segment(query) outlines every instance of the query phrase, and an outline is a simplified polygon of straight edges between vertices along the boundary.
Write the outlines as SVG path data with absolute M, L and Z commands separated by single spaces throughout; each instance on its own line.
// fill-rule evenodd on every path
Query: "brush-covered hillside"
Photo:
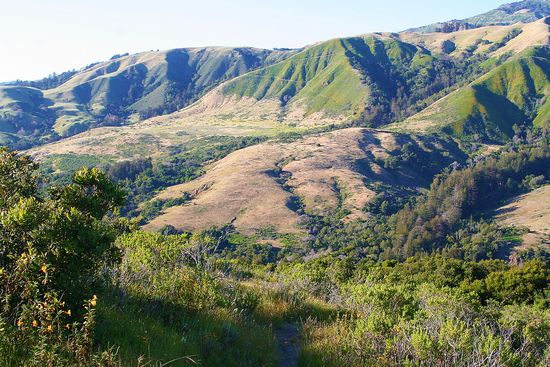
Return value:
M 550 122 L 550 110 L 549 106 L 550 86 L 550 48 L 546 46 L 529 49 L 517 55 L 489 72 L 472 83 L 456 91 L 435 103 L 423 111 L 401 123 L 394 126 L 398 129 L 403 129 L 411 131 L 443 131 L 459 138 L 479 141 L 486 140 L 500 142 L 508 140 L 515 134 L 514 127 L 527 126 L 532 126 L 537 129 L 548 129 Z
M 282 234 L 296 234 L 303 237 L 306 233 L 304 220 L 309 216 L 326 216 L 341 211 L 343 221 L 362 219 L 369 217 L 368 205 L 373 203 L 382 194 L 386 195 L 388 200 L 396 200 L 416 194 L 424 188 L 428 187 L 434 175 L 453 162 L 464 162 L 466 157 L 454 142 L 426 136 L 419 137 L 358 128 L 351 128 L 305 138 L 290 142 L 269 142 L 242 149 L 207 167 L 206 173 L 196 180 L 167 188 L 155 198 L 157 204 L 185 198 L 179 205 L 169 207 L 147 225 L 148 230 L 159 229 L 167 225 L 186 230 L 198 230 L 231 222 L 242 232 L 251 235 L 267 230 Z
M 453 20 L 410 29 L 407 31 L 422 33 L 438 32 L 449 33 L 454 31 L 494 25 L 509 25 L 517 23 L 528 23 L 550 16 L 550 1 L 546 0 L 525 0 L 507 4 L 505 4 L 495 9 L 482 14 L 461 20 Z
M 213 118 L 241 120 L 251 119 L 260 120 L 273 119 L 292 125 L 315 125 L 346 121 L 360 121 L 371 126 L 378 126 L 406 118 L 426 106 L 458 85 L 468 82 L 512 54 L 523 51 L 529 45 L 544 45 L 548 43 L 548 26 L 543 20 L 527 25 L 492 27 L 442 36 L 405 33 L 401 34 L 373 34 L 360 37 L 337 39 L 311 46 L 281 62 L 246 74 L 224 84 L 208 95 L 185 113 L 190 114 L 208 114 Z
M 5 143 L 17 146 L 35 145 L 50 140 L 70 136 L 97 126 L 122 125 L 157 115 L 172 112 L 188 105 L 210 89 L 222 82 L 264 65 L 280 60 L 293 51 L 274 51 L 249 48 L 195 48 L 141 53 L 132 55 L 116 56 L 106 62 L 96 63 L 73 74 L 64 82 L 52 89 L 42 90 L 29 86 L 0 86 L 1 122 L 0 135 Z M 17 84 L 40 85 L 21 82 Z

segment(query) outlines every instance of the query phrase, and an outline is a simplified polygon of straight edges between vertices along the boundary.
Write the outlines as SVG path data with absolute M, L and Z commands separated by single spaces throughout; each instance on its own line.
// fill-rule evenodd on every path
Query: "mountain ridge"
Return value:
M 479 15 L 460 20 L 456 19 L 444 22 L 440 22 L 424 26 L 407 29 L 405 32 L 413 32 L 422 33 L 439 32 L 448 33 L 456 31 L 495 25 L 511 25 L 517 23 L 528 23 L 550 16 L 550 1 L 546 0 L 524 0 L 516 2 L 502 5 L 495 9 Z

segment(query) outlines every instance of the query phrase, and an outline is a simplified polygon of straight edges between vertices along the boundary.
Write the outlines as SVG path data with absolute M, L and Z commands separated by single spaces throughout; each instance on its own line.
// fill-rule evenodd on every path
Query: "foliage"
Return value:
M 311 235 L 310 246 L 316 249 L 331 249 L 374 259 L 403 259 L 418 253 L 443 251 L 452 256 L 476 260 L 504 256 L 517 241 L 518 234 L 516 230 L 504 228 L 479 218 L 480 214 L 507 198 L 539 185 L 550 178 L 548 170 L 550 159 L 548 144 L 544 138 L 540 137 L 530 144 L 513 144 L 500 152 L 483 158 L 475 158 L 466 168 L 455 165 L 436 177 L 425 195 L 407 199 L 401 195 L 399 201 L 388 193 L 380 193 L 365 209 L 376 215 L 364 221 L 341 222 L 342 213 L 337 212 L 323 217 L 310 217 L 306 225 Z M 400 164 L 401 158 L 394 162 L 395 167 Z M 407 149 L 401 154 L 408 157 Z
M 0 229 L 0 339 L 9 340 L 12 348 L 1 342 L 0 357 L 7 365 L 70 365 L 76 363 L 83 365 L 97 365 L 114 361 L 112 354 L 97 355 L 92 353 L 92 331 L 95 318 L 94 309 L 97 302 L 93 287 L 100 269 L 116 262 L 118 258 L 118 251 L 113 245 L 118 231 L 114 221 L 106 219 L 106 215 L 122 204 L 124 196 L 118 187 L 110 182 L 104 173 L 96 169 L 83 169 L 74 174 L 73 183 L 63 187 L 54 187 L 45 198 L 38 193 L 37 165 L 26 156 L 2 148 L 0 154 Z
M 315 366 L 424 365 L 430 366 L 447 365 L 469 365 L 482 362 L 508 366 L 543 366 L 548 360 L 548 346 L 544 341 L 550 334 L 548 319 L 547 297 L 549 274 L 546 266 L 539 262 L 531 262 L 519 267 L 509 265 L 501 261 L 472 262 L 438 256 L 413 257 L 404 262 L 346 262 L 331 255 L 301 264 L 286 265 L 280 270 L 292 278 L 292 284 L 305 284 L 309 292 L 322 292 L 326 297 L 327 289 L 331 290 L 333 302 L 340 303 L 354 312 L 324 321 L 306 320 L 303 324 L 302 352 L 299 365 Z M 515 298 L 520 282 L 529 290 Z M 330 274 L 340 274 L 344 263 L 347 276 L 340 278 Z M 509 287 L 499 285 L 504 278 Z M 506 295 L 498 293 L 504 287 Z M 299 279 L 308 279 L 305 283 Z

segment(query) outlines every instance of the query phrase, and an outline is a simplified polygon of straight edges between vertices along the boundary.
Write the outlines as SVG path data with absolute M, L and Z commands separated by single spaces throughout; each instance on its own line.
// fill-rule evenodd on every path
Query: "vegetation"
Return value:
M 374 259 L 404 259 L 419 253 L 430 253 L 440 251 L 452 256 L 474 260 L 496 257 L 498 253 L 509 253 L 517 242 L 517 234 L 479 219 L 481 214 L 503 200 L 535 187 L 534 179 L 540 183 L 549 180 L 550 153 L 547 138 L 543 136 L 535 144 L 510 145 L 509 150 L 473 160 L 468 167 L 448 171 L 436 176 L 428 192 L 424 196 L 410 198 L 408 202 L 401 197 L 395 199 L 386 194 L 368 204 L 366 209 L 377 215 L 369 220 L 343 223 L 341 219 L 342 213 L 336 213 L 332 216 L 310 218 L 307 226 L 313 237 L 311 246 L 318 249 L 331 249 L 351 252 Z M 404 204 L 400 210 L 396 211 L 396 202 Z
M 219 160 L 234 151 L 264 141 L 264 137 L 247 137 L 239 138 L 216 136 L 194 142 L 173 152 L 170 159 L 166 161 L 151 161 L 151 159 L 139 159 L 132 161 L 121 161 L 108 166 L 107 171 L 110 177 L 121 185 L 128 193 L 127 203 L 122 212 L 132 217 L 141 215 L 142 223 L 156 217 L 162 209 L 181 204 L 189 199 L 185 197 L 173 200 L 161 201 L 156 200 L 148 202 L 158 191 L 169 186 L 192 180 L 202 174 L 204 165 L 210 162 Z M 146 202 L 142 208 L 138 204 Z
M 518 135 L 515 143 L 500 152 L 471 160 L 467 167 L 456 167 L 437 176 L 427 194 L 401 199 L 383 195 L 367 208 L 377 215 L 366 221 L 341 222 L 342 213 L 321 217 L 311 217 L 307 225 L 314 241 L 302 244 L 297 238 L 284 240 L 285 248 L 277 249 L 260 241 L 271 236 L 268 230 L 258 238 L 247 238 L 228 226 L 191 234 L 167 228 L 161 233 L 140 232 L 134 223 L 117 217 L 124 195 L 98 168 L 82 168 L 66 186 L 55 186 L 41 195 L 37 165 L 27 157 L 5 149 L 1 153 L 0 220 L 1 307 L 0 360 L 7 365 L 67 365 L 114 366 L 165 363 L 184 366 L 193 365 L 277 366 L 285 325 L 295 325 L 300 334 L 298 364 L 303 366 L 384 365 L 439 365 L 479 363 L 484 360 L 497 365 L 544 366 L 548 361 L 550 271 L 543 253 L 513 265 L 502 260 L 511 246 L 520 242 L 519 231 L 477 217 L 502 199 L 547 182 L 550 157 L 547 136 Z M 141 174 L 156 167 L 149 159 L 110 165 L 108 175 L 122 182 L 138 182 Z M 404 149 L 387 164 L 390 170 L 417 158 L 426 161 L 413 146 Z M 215 152 L 199 151 L 210 159 Z
M 464 141 L 506 142 L 514 136 L 513 125 L 524 126 L 534 126 L 543 130 L 548 130 L 548 114 L 544 102 L 548 95 L 549 71 L 549 47 L 539 47 L 527 50 L 513 57 L 469 85 L 462 88 L 430 106 L 425 110 L 404 122 L 405 128 L 408 123 L 422 123 L 450 134 Z
M 188 105 L 218 84 L 266 64 L 270 64 L 284 57 L 293 51 L 273 51 L 248 48 L 205 48 L 201 49 L 178 49 L 161 52 L 147 52 L 135 55 L 121 55 L 108 61 L 89 65 L 78 72 L 73 71 L 51 76 L 35 82 L 16 81 L 0 87 L 0 143 L 22 149 L 79 133 L 88 129 L 103 126 L 117 126 L 158 115 L 171 113 Z
M 274 128 L 279 136 L 245 125 L 235 127 L 249 132 L 209 134 L 192 124 L 194 139 L 183 139 L 160 154 L 120 160 L 107 155 L 82 155 L 61 149 L 46 157 L 41 167 L 28 155 L 0 147 L 0 366 L 100 367 L 193 366 L 304 366 L 510 366 L 542 367 L 550 365 L 550 255 L 547 246 L 522 242 L 528 229 L 506 226 L 495 220 L 494 208 L 506 208 L 505 200 L 543 187 L 531 201 L 545 195 L 550 179 L 549 46 L 533 47 L 518 54 L 490 58 L 527 30 L 518 24 L 497 43 L 479 39 L 455 55 L 456 44 L 446 44 L 441 55 L 429 43 L 431 36 L 378 34 L 329 41 L 299 50 L 274 50 L 207 48 L 115 55 L 108 61 L 40 80 L 0 86 L 0 144 L 24 148 L 103 125 L 120 125 L 183 108 L 217 85 L 227 100 L 273 100 L 280 108 L 277 124 L 299 110 L 309 117 L 328 116 L 332 122 L 305 128 Z M 287 234 L 278 233 L 273 219 L 247 234 L 236 217 L 224 225 L 188 232 L 169 225 L 154 233 L 139 228 L 171 206 L 187 204 L 214 179 L 208 177 L 179 197 L 156 196 L 160 190 L 198 178 L 206 166 L 235 151 L 268 140 L 265 135 L 281 140 L 259 145 L 267 150 L 248 149 L 240 167 L 259 163 L 261 177 L 278 189 L 285 213 L 296 217 Z M 477 17 L 432 26 L 444 32 L 490 24 L 535 19 L 548 13 L 548 2 L 531 0 L 507 5 Z M 220 163 L 227 190 L 212 199 L 233 201 L 253 190 L 264 202 L 263 191 L 249 182 L 231 175 L 233 166 Z M 304 134 L 316 134 L 352 126 L 378 126 L 402 119 L 390 129 L 434 127 L 440 137 L 357 129 L 302 139 Z M 152 127 L 162 150 L 166 134 L 173 133 Z M 259 211 L 277 212 L 274 204 L 263 205 Z M 260 152 L 274 156 L 254 163 Z M 323 170 L 318 187 L 313 170 Z M 307 194 L 320 210 L 310 210 Z M 130 136 L 128 142 L 150 142 Z M 335 205 L 322 206 L 325 197 Z M 507 143 L 498 147 L 479 143 Z M 300 139 L 300 145 L 283 145 Z M 345 116 L 342 125 L 333 121 Z
M 122 204 L 124 197 L 123 193 L 107 179 L 105 174 L 96 169 L 84 169 L 76 173 L 71 184 L 63 187 L 54 187 L 45 198 L 38 193 L 37 165 L 28 158 L 2 148 L 0 152 L 0 281 L 0 340 L 0 360 L 3 365 L 65 365 L 69 364 L 94 365 L 110 362 L 111 354 L 91 354 L 91 334 L 95 318 L 95 308 L 97 297 L 93 296 L 99 270 L 116 262 L 120 253 L 114 244 L 121 223 L 107 219 L 106 215 Z
M 413 44 L 404 42 L 395 38 L 388 38 L 369 35 L 364 37 L 347 38 L 328 41 L 311 47 L 277 64 L 246 74 L 225 85 L 222 92 L 227 95 L 246 96 L 258 99 L 277 99 L 286 108 L 291 108 L 295 104 L 299 105 L 305 102 L 307 106 L 306 115 L 322 112 L 331 116 L 344 116 L 376 126 L 403 119 L 424 108 L 441 93 L 447 93 L 456 85 L 470 80 L 481 71 L 479 67 L 484 58 L 451 59 L 441 57 Z

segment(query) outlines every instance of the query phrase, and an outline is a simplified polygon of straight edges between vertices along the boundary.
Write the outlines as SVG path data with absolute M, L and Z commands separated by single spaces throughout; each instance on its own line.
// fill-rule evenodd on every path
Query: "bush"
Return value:
M 93 285 L 100 268 L 118 261 L 119 255 L 114 243 L 117 233 L 116 220 L 105 217 L 123 203 L 124 195 L 117 186 L 111 183 L 103 172 L 96 169 L 83 169 L 75 173 L 71 185 L 53 188 L 48 196 L 42 196 L 38 190 L 37 165 L 28 157 L 6 149 L 0 149 L 0 321 L 2 325 L 0 337 L 11 342 L 13 350 L 0 349 L 0 357 L 16 365 L 93 365 L 102 358 L 91 353 L 91 335 L 97 298 L 93 294 Z

